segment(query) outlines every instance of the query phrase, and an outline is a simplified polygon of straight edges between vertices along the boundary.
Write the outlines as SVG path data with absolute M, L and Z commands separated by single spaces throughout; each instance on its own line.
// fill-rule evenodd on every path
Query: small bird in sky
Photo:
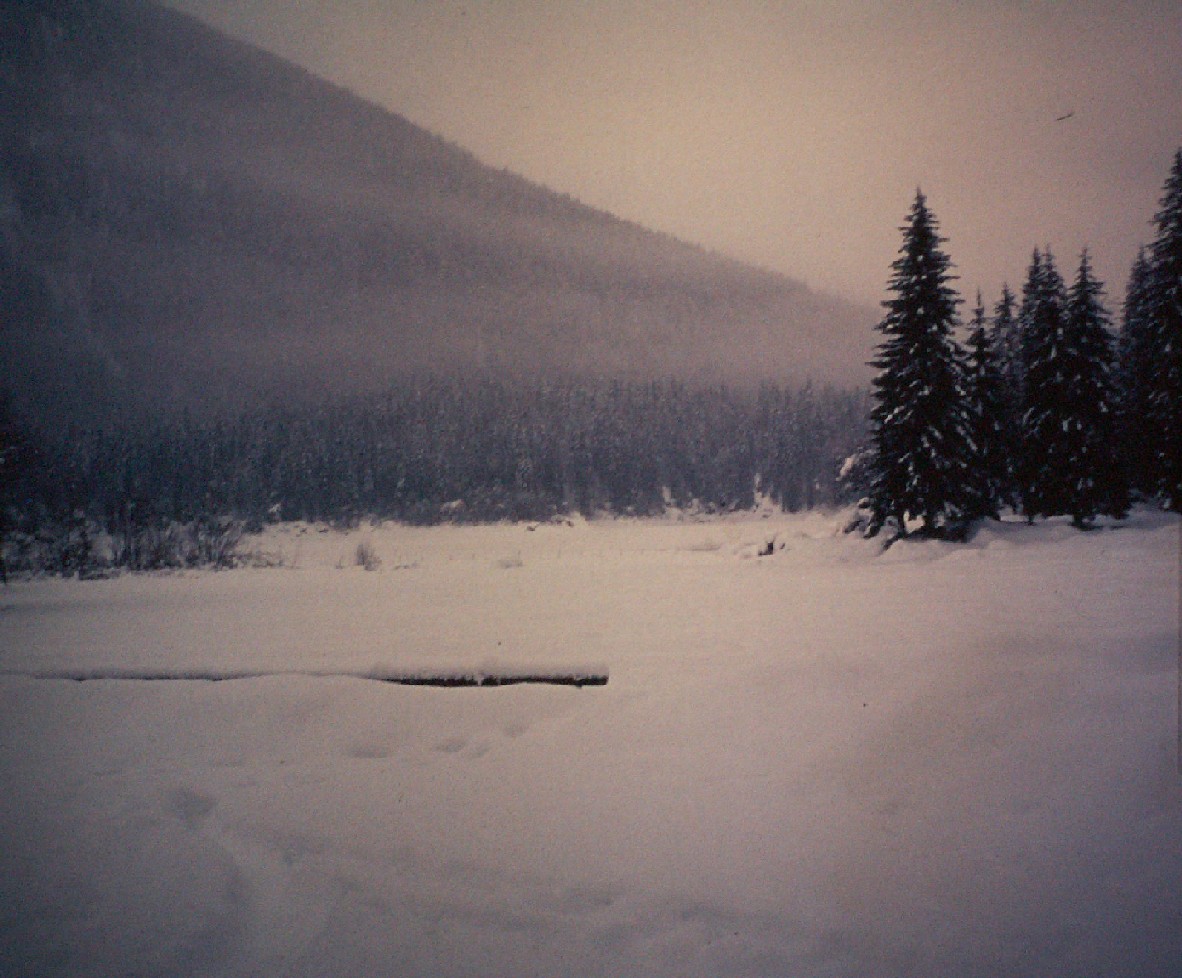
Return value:
M 1073 117 L 1075 115 L 1074 111 L 1070 111 L 1065 114 L 1057 117 L 1056 117 L 1055 121 L 1058 122 L 1064 121 Z

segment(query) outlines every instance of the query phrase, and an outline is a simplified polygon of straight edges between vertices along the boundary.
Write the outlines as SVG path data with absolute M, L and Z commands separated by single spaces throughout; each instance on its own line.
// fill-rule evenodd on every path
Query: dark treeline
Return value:
M 367 517 L 428 524 L 443 521 L 540 520 L 568 513 L 650 515 L 672 506 L 718 511 L 749 508 L 761 492 L 789 511 L 838 501 L 838 468 L 865 437 L 866 394 L 805 387 L 793 390 L 769 384 L 753 390 L 683 384 L 604 381 L 537 384 L 436 379 L 405 384 L 381 396 L 340 401 L 319 407 L 260 410 L 217 421 L 179 420 L 111 430 L 75 430 L 35 436 L 10 429 L 4 507 L 8 523 L 7 552 L 10 569 L 86 572 L 92 564 L 136 568 L 218 562 L 229 555 L 227 536 L 272 520 L 307 520 L 349 525 Z

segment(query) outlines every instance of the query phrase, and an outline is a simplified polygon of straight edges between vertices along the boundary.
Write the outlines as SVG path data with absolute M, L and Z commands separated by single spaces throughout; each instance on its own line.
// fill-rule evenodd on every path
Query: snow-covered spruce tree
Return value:
M 1123 467 L 1117 439 L 1118 396 L 1114 375 L 1115 360 L 1110 315 L 1103 303 L 1104 286 L 1094 275 L 1086 247 L 1081 255 L 1076 278 L 1068 294 L 1067 321 L 1069 335 L 1078 357 L 1071 403 L 1079 404 L 1080 433 L 1075 472 L 1077 492 L 1084 498 L 1076 500 L 1077 511 L 1073 513 L 1078 523 L 1080 511 L 1089 520 L 1088 512 L 1123 517 L 1128 509 L 1127 476 Z
M 1001 496 L 1003 502 L 1015 508 L 1020 504 L 1016 476 L 1016 461 L 1020 450 L 1024 359 L 1021 324 L 1017 314 L 1015 297 L 1007 284 L 1003 284 L 1001 297 L 994 307 L 989 342 L 999 385 L 999 401 L 1001 432 L 1001 449 L 1005 456 L 1004 475 Z
M 1000 369 L 987 326 L 985 307 L 979 290 L 966 346 L 966 403 L 972 428 L 971 441 L 976 448 L 971 462 L 974 479 L 974 492 L 968 515 L 974 518 L 987 517 L 996 519 L 1001 501 L 1010 481 L 1008 464 L 1006 414 Z
M 1111 381 L 1111 345 L 1107 328 L 1109 317 L 1102 303 L 1103 287 L 1094 277 L 1086 250 L 1082 254 L 1077 278 L 1067 296 L 1049 250 L 1043 255 L 1027 341 L 1026 408 L 1023 419 L 1025 458 L 1023 505 L 1028 518 L 1066 514 L 1079 526 L 1087 525 L 1099 514 L 1121 516 L 1126 508 L 1115 443 L 1114 392 Z
M 919 190 L 902 232 L 903 242 L 888 287 L 895 295 L 883 302 L 887 314 L 876 328 L 884 337 L 871 364 L 880 371 L 873 382 L 874 405 L 871 415 L 873 445 L 870 536 L 878 532 L 889 518 L 895 520 L 902 535 L 908 518 L 922 518 L 922 532 L 931 535 L 958 531 L 973 511 L 974 477 L 971 468 L 975 449 L 965 400 L 963 354 L 953 337 L 960 300 L 951 286 L 950 259 L 939 249 L 944 240 L 922 194 Z
M 1050 351 L 1058 348 L 1063 324 L 1063 311 L 1066 300 L 1065 289 L 1048 248 L 1046 257 L 1035 247 L 1023 287 L 1018 319 L 1021 350 L 1022 376 L 1019 423 L 1020 441 L 1014 464 L 1020 508 L 1030 522 L 1047 508 L 1040 494 L 1045 481 L 1046 445 L 1055 441 L 1055 433 L 1052 429 L 1057 419 L 1057 406 L 1045 403 L 1050 394 L 1049 384 L 1055 378 L 1055 365 L 1046 363 Z M 1029 373 L 1033 365 L 1036 369 L 1033 376 Z
M 1020 325 L 1016 313 L 1016 300 L 1007 283 L 1003 284 L 1001 297 L 994 307 L 989 334 L 989 343 L 992 348 L 1000 379 L 1006 391 L 1011 393 L 1015 403 L 1019 402 L 1022 376 L 1023 360 Z
M 1131 270 L 1125 296 L 1118 350 L 1118 430 L 1125 470 L 1130 488 L 1136 492 L 1152 495 L 1157 491 L 1155 456 L 1145 431 L 1154 365 L 1153 351 L 1154 331 L 1151 288 L 1152 267 L 1143 247 L 1138 253 Z
M 1171 509 L 1182 512 L 1182 410 L 1182 148 L 1176 152 L 1170 175 L 1166 181 L 1160 209 L 1155 218 L 1159 230 L 1151 248 L 1151 302 L 1153 326 L 1151 381 L 1146 404 L 1145 433 L 1150 449 L 1154 487 Z
M 1026 369 L 1030 359 L 1031 338 L 1035 332 L 1034 321 L 1040 310 L 1045 314 L 1047 299 L 1058 300 L 1061 308 L 1063 298 L 1062 291 L 1057 297 L 1044 295 L 1044 261 L 1041 251 L 1036 247 L 1033 252 L 1026 279 L 1022 289 L 1022 297 L 1017 316 L 1015 348 L 1016 358 L 1011 365 L 1017 381 L 1016 386 L 1017 401 L 1020 406 L 1019 416 L 1024 412 L 1026 400 L 1025 381 Z

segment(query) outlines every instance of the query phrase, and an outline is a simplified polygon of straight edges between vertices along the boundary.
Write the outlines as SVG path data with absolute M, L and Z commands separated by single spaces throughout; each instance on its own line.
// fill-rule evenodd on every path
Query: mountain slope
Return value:
M 766 378 L 847 382 L 863 381 L 873 313 L 812 292 L 784 277 L 739 264 L 625 222 L 478 162 L 472 155 L 269 54 L 228 38 L 190 18 L 141 0 L 34 0 L 0 7 L 0 282 L 4 297 L 0 379 L 26 407 L 41 414 L 90 415 L 163 406 L 201 409 L 376 389 L 403 373 L 426 369 L 541 375 L 578 372 L 751 381 Z

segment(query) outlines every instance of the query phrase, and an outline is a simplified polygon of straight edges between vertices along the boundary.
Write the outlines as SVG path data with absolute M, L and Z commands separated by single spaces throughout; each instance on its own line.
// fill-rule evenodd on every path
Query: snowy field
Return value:
M 737 976 L 1176 976 L 1182 973 L 1182 796 L 1176 754 L 1179 527 L 1177 518 L 1141 511 L 1128 523 L 1083 534 L 1059 523 L 988 526 L 967 546 L 905 541 L 890 549 L 834 533 L 835 515 L 415 529 L 390 525 L 341 534 L 287 525 L 257 543 L 287 560 L 282 568 L 18 583 L 0 591 L 0 974 L 7 976 Z M 604 668 L 607 686 L 446 689 L 392 685 L 365 677 L 399 671 Z M 383 563 L 373 572 L 354 565 L 358 542 L 369 543 Z

